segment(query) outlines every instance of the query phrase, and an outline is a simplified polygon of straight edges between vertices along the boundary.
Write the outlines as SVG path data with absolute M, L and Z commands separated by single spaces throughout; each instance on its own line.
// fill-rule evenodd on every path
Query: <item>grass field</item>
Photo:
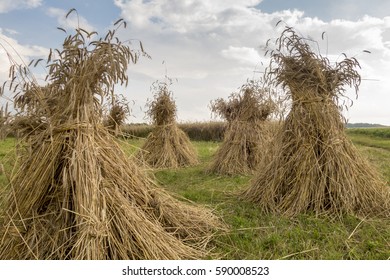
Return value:
M 236 259 L 390 259 L 390 218 L 385 220 L 361 219 L 345 215 L 342 220 L 334 220 L 324 217 L 317 217 L 307 214 L 291 219 L 273 215 L 266 215 L 257 209 L 256 205 L 240 201 L 235 194 L 238 190 L 245 188 L 251 180 L 251 176 L 236 176 L 232 177 L 211 175 L 204 172 L 219 144 L 218 142 L 193 141 L 200 156 L 201 164 L 195 167 L 172 170 L 159 170 L 153 172 L 160 185 L 171 192 L 179 194 L 192 201 L 213 208 L 229 227 L 227 232 L 217 233 L 211 244 L 213 254 L 209 258 Z M 360 133 L 349 129 L 348 134 L 361 152 L 377 167 L 390 184 L 390 138 L 369 132 Z M 15 144 L 14 139 L 8 139 L 0 144 L 0 158 L 12 158 L 12 151 Z M 144 142 L 140 140 L 129 140 L 122 144 L 124 150 L 130 155 Z M 1 174 L 0 179 L 1 189 L 5 190 L 7 180 L 5 176 Z M 11 165 L 6 163 L 5 168 L 10 171 Z

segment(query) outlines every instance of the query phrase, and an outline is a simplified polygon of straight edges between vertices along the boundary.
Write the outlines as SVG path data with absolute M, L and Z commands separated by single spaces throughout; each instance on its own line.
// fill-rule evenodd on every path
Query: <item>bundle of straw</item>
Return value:
M 65 39 L 62 50 L 55 50 L 59 57 L 51 61 L 51 53 L 48 60 L 50 91 L 45 93 L 37 85 L 35 80 L 29 81 L 27 76 L 21 76 L 25 82 L 18 87 L 22 89 L 18 95 L 30 90 L 46 114 L 47 127 L 23 139 L 29 148 L 19 151 L 19 158 L 10 180 L 9 191 L 2 215 L 4 223 L 0 231 L 0 259 L 190 259 L 204 257 L 206 252 L 204 247 L 215 229 L 221 225 L 219 220 L 207 209 L 178 200 L 156 186 L 136 164 L 127 157 L 102 123 L 102 99 L 112 93 L 114 84 L 127 82 L 126 70 L 130 61 L 136 62 L 136 56 L 129 46 L 117 41 L 114 31 L 110 31 L 104 39 L 88 42 L 95 35 L 78 28 L 75 35 L 70 35 Z M 50 107 L 45 96 L 55 101 L 56 106 Z M 18 72 L 11 72 L 11 76 L 28 72 L 25 68 Z
M 158 126 L 169 125 L 175 123 L 176 119 L 177 107 L 173 99 L 172 92 L 168 88 L 168 84 L 165 82 L 158 82 L 158 81 L 154 83 L 154 87 L 155 91 L 154 98 L 148 105 L 148 109 L 147 114 L 151 119 L 153 123 Z
M 305 40 L 297 35 L 291 28 L 287 28 L 277 42 L 279 47 L 273 52 L 267 77 L 272 85 L 281 85 L 286 89 L 292 100 L 292 108 L 274 142 L 272 159 L 269 163 L 264 162 L 258 169 L 258 173 L 251 185 L 243 194 L 244 199 L 256 202 L 265 212 L 277 212 L 291 216 L 306 212 L 323 213 L 333 216 L 340 216 L 346 213 L 356 215 L 382 215 L 389 212 L 390 189 L 374 168 L 361 156 L 345 134 L 343 120 L 338 104 L 339 97 L 344 96 L 345 86 L 354 86 L 357 92 L 360 82 L 360 76 L 355 69 L 359 65 L 355 58 L 346 58 L 332 67 L 327 59 L 313 53 Z
M 195 148 L 192 145 L 188 136 L 177 126 L 176 119 L 176 114 L 177 108 L 172 96 L 172 92 L 169 91 L 167 83 L 163 82 L 157 82 L 155 88 L 156 92 L 153 101 L 148 104 L 149 109 L 148 109 L 147 113 L 152 120 L 155 127 L 153 131 L 148 136 L 140 151 L 138 152 L 137 157 L 145 162 L 150 166 L 156 168 L 175 168 L 195 165 L 199 162 Z
M 107 115 L 105 118 L 104 123 L 107 128 L 116 136 L 120 135 L 119 134 L 120 127 L 125 123 L 126 118 L 130 113 L 130 109 L 129 105 L 124 96 L 115 95 L 111 101 L 110 107 Z
M 228 126 L 224 136 L 224 140 L 214 157 L 208 172 L 227 175 L 248 174 L 254 171 L 261 160 L 265 159 L 267 152 L 267 148 L 270 138 L 271 132 L 266 120 L 275 108 L 274 104 L 268 92 L 261 86 L 259 82 L 251 80 L 242 86 L 239 93 L 231 95 L 227 102 L 222 99 L 218 99 L 210 105 L 213 112 L 225 118 L 228 122 Z

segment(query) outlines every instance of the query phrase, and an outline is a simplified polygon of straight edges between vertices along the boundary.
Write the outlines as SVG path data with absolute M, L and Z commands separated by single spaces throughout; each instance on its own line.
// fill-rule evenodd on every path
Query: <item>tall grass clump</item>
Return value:
M 122 151 L 110 132 L 103 124 L 102 107 L 104 98 L 112 98 L 115 84 L 127 84 L 128 78 L 126 74 L 130 62 L 136 63 L 141 52 L 133 51 L 129 44 L 122 43 L 116 36 L 116 30 L 126 22 L 119 20 L 106 36 L 99 39 L 95 32 L 90 33 L 78 27 L 73 34 L 67 34 L 61 49 L 51 51 L 47 60 L 47 87 L 39 86 L 27 66 L 13 64 L 10 71 L 11 81 L 9 86 L 15 90 L 16 105 L 28 115 L 37 116 L 45 125 L 22 139 L 23 147 L 18 152 L 18 159 L 10 179 L 9 190 L 1 215 L 4 219 L 0 232 L 0 259 L 191 259 L 204 257 L 206 244 L 215 228 L 220 224 L 211 211 L 176 198 L 161 189 Z M 33 99 L 24 98 L 27 92 Z
M 272 100 L 269 91 L 258 81 L 251 80 L 244 84 L 238 93 L 234 93 L 230 96 L 228 101 L 221 99 L 217 99 L 211 103 L 211 110 L 226 120 L 228 124 L 223 141 L 220 147 L 217 151 L 208 170 L 213 173 L 231 175 L 252 173 L 256 168 L 262 158 L 266 156 L 268 143 L 270 138 L 270 133 L 266 121 L 275 108 L 275 104 Z
M 156 168 L 176 168 L 194 165 L 198 163 L 198 158 L 196 150 L 192 145 L 188 137 L 178 126 L 176 122 L 176 116 L 177 108 L 171 92 L 168 87 L 168 82 L 156 82 L 154 85 L 154 98 L 148 105 L 148 109 L 147 113 L 153 122 L 154 128 L 152 132 L 148 136 L 140 151 L 138 152 L 137 157 L 144 161 L 150 166 Z
M 306 212 L 313 212 L 318 215 L 325 214 L 332 216 L 340 216 L 346 213 L 359 216 L 384 215 L 389 213 L 389 199 L 390 189 L 378 173 L 357 150 L 346 136 L 344 129 L 344 120 L 340 111 L 341 99 L 346 93 L 345 87 L 350 86 L 358 91 L 361 79 L 357 71 L 359 64 L 355 58 L 346 58 L 332 65 L 328 59 L 312 51 L 307 41 L 290 28 L 286 28 L 276 42 L 277 47 L 271 53 L 271 63 L 265 75 L 271 86 L 282 86 L 291 97 L 292 103 L 291 110 L 273 144 L 273 159 L 259 168 L 256 175 L 249 188 L 244 191 L 243 198 L 256 203 L 266 212 L 275 212 L 290 216 Z

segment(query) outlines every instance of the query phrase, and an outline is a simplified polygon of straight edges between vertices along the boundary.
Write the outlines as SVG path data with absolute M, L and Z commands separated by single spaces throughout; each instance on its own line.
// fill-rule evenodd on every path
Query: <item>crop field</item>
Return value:
M 210 253 L 207 258 L 234 259 L 381 259 L 390 259 L 390 219 L 367 219 L 350 216 L 345 216 L 340 219 L 333 219 L 326 217 L 317 217 L 313 214 L 303 214 L 293 218 L 288 218 L 277 215 L 265 214 L 260 211 L 256 205 L 238 199 L 236 194 L 247 186 L 253 176 L 225 176 L 206 174 L 205 171 L 221 142 L 211 141 L 191 141 L 196 148 L 200 158 L 200 162 L 197 166 L 175 169 L 162 169 L 149 171 L 161 187 L 173 194 L 177 194 L 197 204 L 204 205 L 213 209 L 217 216 L 221 217 L 228 228 L 225 232 L 217 232 L 209 244 Z M 390 185 L 390 129 L 382 129 L 349 129 L 347 133 L 359 150 L 372 164 L 378 168 Z M 0 175 L 0 191 L 7 191 L 7 175 L 11 172 L 16 142 L 12 137 L 0 142 L 0 159 L 5 169 L 5 174 Z M 131 156 L 144 143 L 145 139 L 131 139 L 121 141 L 121 146 L 127 155 Z

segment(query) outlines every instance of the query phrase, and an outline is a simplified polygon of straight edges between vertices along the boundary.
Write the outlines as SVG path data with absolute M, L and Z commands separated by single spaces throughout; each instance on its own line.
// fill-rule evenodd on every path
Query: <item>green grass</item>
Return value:
M 348 134 L 353 134 L 366 135 L 379 138 L 385 138 L 390 139 L 390 127 L 385 127 L 381 128 L 355 128 L 347 129 Z
M 383 149 L 390 151 L 390 140 L 389 138 L 385 138 L 367 135 L 368 134 L 361 134 L 349 133 L 350 138 L 355 144 L 363 146 L 372 147 Z
M 235 176 L 231 177 L 206 174 L 205 170 L 220 143 L 213 142 L 196 141 L 192 142 L 197 148 L 201 162 L 198 166 L 173 170 L 158 170 L 153 172 L 160 186 L 173 193 L 178 194 L 201 205 L 206 205 L 214 209 L 229 227 L 227 232 L 217 234 L 211 243 L 214 252 L 224 259 L 390 259 L 390 219 L 372 220 L 362 220 L 348 215 L 339 220 L 333 220 L 308 214 L 302 215 L 292 219 L 274 215 L 264 214 L 253 204 L 239 200 L 235 194 L 249 184 L 251 176 Z M 348 132 L 348 134 L 364 156 L 377 167 L 390 184 L 390 139 L 369 134 Z M 140 140 L 129 140 L 121 144 L 126 153 L 130 156 L 144 142 Z M 0 155 L 5 155 L 13 148 L 12 140 L 8 140 L 0 145 Z

